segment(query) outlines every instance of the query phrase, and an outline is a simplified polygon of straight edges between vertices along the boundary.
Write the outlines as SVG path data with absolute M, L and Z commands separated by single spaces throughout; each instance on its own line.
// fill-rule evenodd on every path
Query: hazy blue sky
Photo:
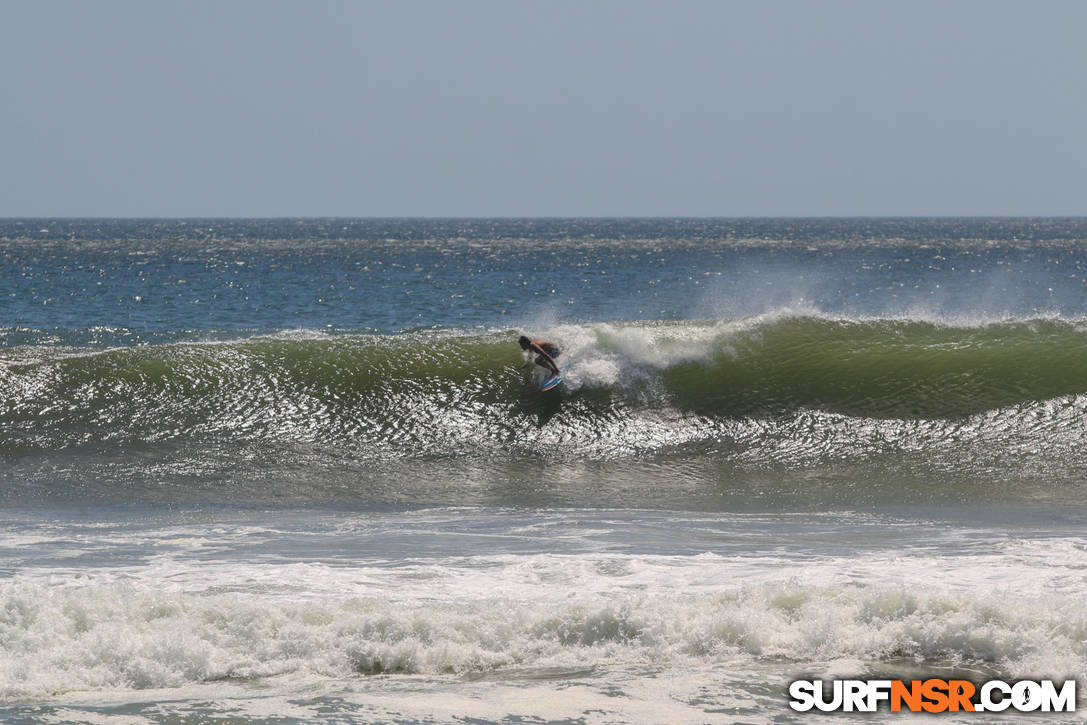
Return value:
M 1083 215 L 1087 206 L 1087 2 L 918 1 L 794 2 L 519 2 L 515 0 L 418 2 L 48 2 L 5 0 L 0 12 L 0 216 L 113 216 L 990 215 Z

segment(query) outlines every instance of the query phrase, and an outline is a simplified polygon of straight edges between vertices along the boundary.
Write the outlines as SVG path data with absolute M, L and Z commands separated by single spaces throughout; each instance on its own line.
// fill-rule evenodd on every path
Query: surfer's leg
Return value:
M 548 375 L 558 375 L 558 368 L 554 367 L 553 363 L 541 355 L 536 357 L 535 363 L 539 366 L 545 369 Z

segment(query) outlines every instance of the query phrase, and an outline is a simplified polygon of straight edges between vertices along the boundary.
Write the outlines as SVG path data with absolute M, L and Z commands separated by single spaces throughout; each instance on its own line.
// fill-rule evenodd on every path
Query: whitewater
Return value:
M 313 722 L 804 722 L 786 703 L 794 679 L 938 677 L 1083 680 L 1087 672 L 1087 507 L 1083 506 L 1087 448 L 1087 222 L 1074 219 L 819 220 L 0 220 L 0 716 L 6 722 Z M 541 394 L 516 342 L 521 333 L 555 340 L 571 370 L 560 390 Z M 1014 722 L 1021 716 L 959 714 L 948 722 Z

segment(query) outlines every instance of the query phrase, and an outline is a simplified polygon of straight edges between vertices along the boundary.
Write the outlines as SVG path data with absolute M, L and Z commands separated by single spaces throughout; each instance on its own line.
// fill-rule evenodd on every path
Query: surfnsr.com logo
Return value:
M 893 713 L 902 711 L 935 713 L 952 712 L 1001 712 L 1009 709 L 1021 712 L 1075 712 L 1076 680 L 1065 681 L 1059 686 L 1052 680 L 1023 680 L 1009 683 L 995 679 L 978 685 L 968 680 L 947 680 L 931 678 L 924 680 L 829 680 L 796 680 L 789 686 L 790 706 L 795 711 L 806 712 L 814 709 L 825 712 L 874 712 L 885 703 Z

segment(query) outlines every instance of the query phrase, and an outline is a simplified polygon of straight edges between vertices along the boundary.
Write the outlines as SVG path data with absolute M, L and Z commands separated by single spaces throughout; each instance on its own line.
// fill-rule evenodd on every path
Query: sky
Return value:
M 0 217 L 585 216 L 864 216 L 1087 215 L 1087 2 L 1069 1 L 939 0 L 575 1 L 472 0 L 151 2 L 2 0 L 0 18 Z

